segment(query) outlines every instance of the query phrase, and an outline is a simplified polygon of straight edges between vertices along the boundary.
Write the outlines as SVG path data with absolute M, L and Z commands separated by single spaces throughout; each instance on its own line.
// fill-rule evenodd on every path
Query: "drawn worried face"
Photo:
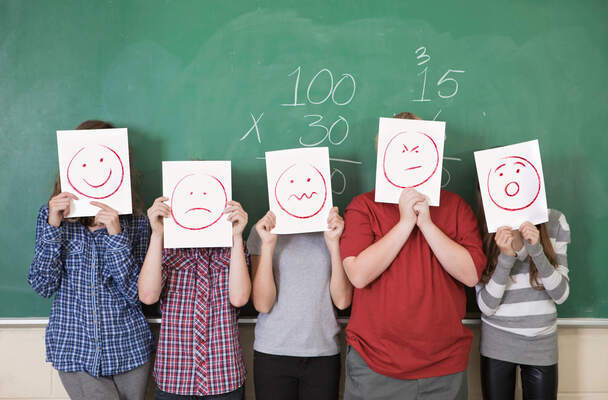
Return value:
M 281 209 L 291 216 L 304 219 L 313 217 L 320 212 L 325 204 L 327 197 L 327 188 L 325 179 L 319 170 L 315 167 L 309 164 L 293 164 L 283 171 L 277 180 L 275 187 L 275 197 Z
M 67 179 L 70 186 L 78 193 L 86 197 L 94 199 L 104 199 L 109 197 L 116 193 L 122 185 L 124 178 L 124 168 L 120 156 L 110 147 L 103 145 L 93 145 L 80 148 L 75 154 L 70 161 L 67 168 Z
M 171 198 L 171 215 L 175 223 L 182 228 L 190 230 L 199 230 L 207 228 L 219 221 L 223 212 L 227 205 L 227 195 L 224 187 L 221 181 L 214 176 L 202 173 L 193 173 L 185 176 L 178 181 L 173 190 Z
M 392 138 L 386 147 L 383 157 L 383 168 L 386 179 L 393 185 L 400 188 L 408 188 L 420 186 L 426 182 L 436 173 L 439 162 L 439 154 L 437 146 L 433 139 L 425 133 L 421 132 L 410 131 L 399 133 Z
M 490 198 L 495 205 L 503 210 L 512 211 L 516 211 L 524 209 L 532 205 L 537 198 L 541 188 L 541 183 L 540 176 L 534 165 L 525 158 L 517 156 L 509 156 L 497 160 L 494 167 L 489 171 L 487 185 Z

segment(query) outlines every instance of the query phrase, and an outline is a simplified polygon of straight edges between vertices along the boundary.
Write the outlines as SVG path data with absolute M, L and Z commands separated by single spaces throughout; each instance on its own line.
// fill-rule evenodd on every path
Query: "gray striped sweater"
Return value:
M 481 354 L 487 357 L 516 363 L 532 365 L 551 365 L 557 363 L 557 312 L 555 304 L 561 304 L 566 300 L 569 294 L 567 254 L 567 246 L 570 241 L 570 232 L 568 224 L 563 214 L 556 210 L 549 210 L 549 219 L 547 229 L 557 257 L 558 267 L 554 268 L 547 259 L 540 243 L 532 246 L 524 240 L 524 246 L 515 257 L 499 254 L 495 271 L 487 284 L 480 283 L 476 286 L 477 302 L 482 314 Z M 538 272 L 538 277 L 545 290 L 534 290 L 529 281 L 529 257 L 533 260 Z

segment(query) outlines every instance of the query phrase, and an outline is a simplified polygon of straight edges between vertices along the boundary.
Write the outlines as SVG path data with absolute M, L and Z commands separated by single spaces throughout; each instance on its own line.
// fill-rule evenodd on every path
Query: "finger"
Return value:
M 239 206 L 233 205 L 225 208 L 223 212 L 225 214 L 231 213 L 237 210 L 241 210 L 243 209 Z
M 157 203 L 163 203 L 170 200 L 168 199 L 170 198 L 163 196 L 156 198 L 154 202 Z
M 241 204 L 239 202 L 232 200 L 227 202 L 228 205 L 231 206 L 241 207 Z
M 79 198 L 75 195 L 73 193 L 67 192 L 62 192 L 57 196 L 55 197 L 69 198 L 74 200 L 78 200 Z
M 95 201 L 92 201 L 88 203 L 107 211 L 112 212 L 117 214 L 118 213 L 116 210 L 109 206 L 103 203 Z

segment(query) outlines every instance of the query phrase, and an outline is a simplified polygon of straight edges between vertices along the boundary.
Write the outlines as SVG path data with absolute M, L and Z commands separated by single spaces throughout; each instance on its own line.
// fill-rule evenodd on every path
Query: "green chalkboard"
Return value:
M 72 129 L 83 120 L 97 117 L 128 129 L 136 168 L 143 172 L 141 191 L 147 204 L 161 192 L 161 160 L 213 159 L 233 161 L 234 198 L 242 202 L 254 222 L 267 209 L 264 151 L 316 144 L 330 148 L 334 202 L 343 209 L 356 194 L 373 189 L 375 169 L 374 139 L 379 118 L 409 109 L 425 119 L 447 120 L 444 186 L 472 201 L 475 182 L 473 150 L 539 138 L 550 206 L 564 211 L 571 225 L 573 242 L 569 250 L 571 297 L 559 310 L 562 317 L 608 317 L 608 267 L 603 249 L 608 237 L 607 143 L 608 106 L 608 3 L 604 1 L 432 1 L 250 1 L 33 1 L 1 1 L 0 6 L 0 154 L 1 208 L 0 317 L 47 316 L 51 303 L 31 291 L 25 279 L 32 258 L 36 212 L 49 196 L 57 168 L 56 129 Z

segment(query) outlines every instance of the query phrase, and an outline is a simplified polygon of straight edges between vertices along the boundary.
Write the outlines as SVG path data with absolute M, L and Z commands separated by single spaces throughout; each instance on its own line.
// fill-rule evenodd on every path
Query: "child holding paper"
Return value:
M 536 226 L 527 221 L 517 230 L 502 226 L 494 233 L 488 233 L 481 198 L 478 190 L 479 223 L 482 227 L 487 264 L 480 282 L 476 287 L 478 304 L 482 314 L 481 343 L 480 347 L 482 387 L 484 399 L 514 399 L 516 367 L 520 365 L 523 394 L 523 398 L 546 399 L 557 399 L 558 376 L 557 371 L 557 314 L 555 303 L 560 304 L 567 299 L 569 292 L 568 268 L 566 252 L 570 237 L 570 231 L 565 216 L 557 210 L 549 210 L 549 221 Z
M 238 202 L 230 201 L 224 213 L 232 224 L 233 248 L 195 248 L 163 249 L 163 219 L 170 216 L 170 207 L 164 203 L 169 198 L 159 197 L 147 211 L 152 229 L 150 244 L 139 278 L 139 297 L 144 304 L 152 304 L 161 299 L 162 322 L 154 373 L 158 388 L 155 394 L 155 399 L 177 399 L 187 396 L 191 398 L 233 400 L 243 399 L 245 371 L 238 334 L 238 309 L 247 303 L 251 290 L 251 283 L 248 270 L 248 258 L 241 234 L 247 222 L 247 214 Z
M 78 199 L 75 195 L 62 191 L 58 177 L 51 200 L 39 210 L 37 223 L 35 254 L 28 276 L 28 282 L 37 293 L 47 298 L 55 294 L 46 334 L 47 359 L 58 371 L 61 380 L 71 399 L 144 399 L 149 367 L 149 359 L 153 350 L 153 338 L 141 309 L 137 294 L 137 281 L 140 267 L 148 245 L 150 231 L 147 218 L 137 211 L 131 215 L 120 215 L 114 210 L 101 202 L 90 202 L 100 209 L 95 217 L 63 218 L 70 213 L 70 199 Z M 106 122 L 89 120 L 79 125 L 76 129 L 108 129 L 114 127 Z
M 334 307 L 345 309 L 351 304 L 352 287 L 345 274 L 340 257 L 339 240 L 345 224 L 336 207 L 332 207 L 327 221 L 329 231 L 321 232 L 280 235 L 270 233 L 276 223 L 275 214 L 270 210 L 251 230 L 247 243 L 252 259 L 253 289 L 253 304 L 260 313 L 255 331 L 254 356 L 254 373 L 256 400 L 334 400 L 338 398 L 340 377 L 340 351 L 338 339 L 339 328 Z
M 355 287 L 350 321 L 346 329 L 347 349 L 344 400 L 354 400 L 435 398 L 463 400 L 467 398 L 467 384 L 466 373 L 473 333 L 461 324 L 466 310 L 465 286 L 475 286 L 486 263 L 475 214 L 460 196 L 444 190 L 440 191 L 440 207 L 429 207 L 427 198 L 413 188 L 404 188 L 401 193 L 398 204 L 376 203 L 374 191 L 362 194 L 354 198 L 345 210 L 345 229 L 340 242 L 345 271 Z M 412 113 L 400 113 L 393 118 L 421 119 Z

